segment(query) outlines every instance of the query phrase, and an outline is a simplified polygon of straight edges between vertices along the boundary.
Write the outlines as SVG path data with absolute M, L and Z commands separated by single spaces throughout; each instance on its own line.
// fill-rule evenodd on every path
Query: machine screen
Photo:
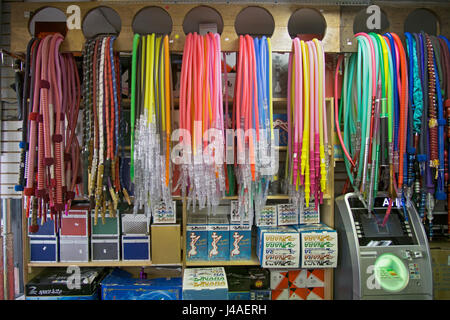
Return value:
M 358 232 L 358 237 L 360 246 L 377 246 L 400 245 L 410 245 L 415 244 L 415 239 L 412 235 L 412 230 L 408 233 L 402 210 L 393 206 L 386 224 L 383 227 L 383 222 L 388 207 L 382 207 L 382 200 L 375 201 L 375 207 L 370 216 L 367 209 L 365 209 L 360 201 L 354 198 L 350 198 L 349 203 L 352 208 L 352 213 L 356 228 Z

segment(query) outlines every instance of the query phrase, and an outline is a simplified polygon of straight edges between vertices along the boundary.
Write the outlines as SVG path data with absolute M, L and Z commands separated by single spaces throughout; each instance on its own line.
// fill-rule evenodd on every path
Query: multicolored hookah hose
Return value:
M 267 198 L 269 185 L 276 173 L 275 137 L 273 129 L 272 74 L 271 62 L 272 58 L 270 38 L 264 36 L 260 38 L 242 34 L 239 38 L 239 53 L 237 61 L 236 90 L 234 98 L 233 123 L 237 139 L 237 148 L 236 152 L 237 160 L 235 167 L 236 177 L 238 188 L 238 209 L 242 218 L 244 210 L 249 213 L 250 222 L 253 218 L 253 207 L 257 215 L 265 205 Z
M 183 196 L 188 195 L 188 205 L 195 209 L 197 202 L 199 209 L 216 207 L 224 195 L 226 188 L 225 184 L 224 145 L 225 137 L 221 69 L 221 56 L 220 35 L 209 33 L 203 36 L 196 33 L 190 33 L 186 37 L 183 55 L 180 86 L 180 102 L 178 139 L 181 153 L 181 172 L 176 188 L 181 188 Z
M 64 39 L 60 33 L 44 36 L 41 40 L 32 39 L 29 54 L 27 58 L 30 78 L 28 85 L 24 87 L 24 93 L 29 99 L 29 111 L 27 115 L 28 150 L 26 158 L 26 171 L 23 176 L 26 181 L 24 192 L 27 216 L 31 214 L 30 232 L 38 232 L 37 220 L 38 215 L 44 223 L 49 210 L 52 219 L 56 220 L 55 227 L 59 230 L 61 213 L 68 211 L 74 198 L 77 185 L 81 183 L 79 156 L 80 152 L 76 131 L 76 127 L 81 100 L 80 83 L 76 62 L 72 54 L 59 52 L 59 48 Z
M 134 214 L 141 208 L 147 216 L 151 217 L 154 207 L 163 202 L 167 208 L 172 209 L 172 169 L 170 157 L 171 111 L 172 107 L 170 73 L 169 41 L 168 36 L 144 35 L 135 34 L 133 42 L 132 69 L 131 80 L 131 152 L 130 173 L 131 181 L 134 185 Z M 138 61 L 144 61 L 145 69 L 140 69 L 144 72 L 138 72 Z
M 305 206 L 309 208 L 310 198 L 314 199 L 316 210 L 323 200 L 323 194 L 326 190 L 326 182 L 328 175 L 328 139 L 324 84 L 325 78 L 325 58 L 322 43 L 316 39 L 306 42 L 295 37 L 289 59 L 288 88 L 288 154 L 285 175 L 288 182 L 288 192 L 293 203 L 302 210 Z

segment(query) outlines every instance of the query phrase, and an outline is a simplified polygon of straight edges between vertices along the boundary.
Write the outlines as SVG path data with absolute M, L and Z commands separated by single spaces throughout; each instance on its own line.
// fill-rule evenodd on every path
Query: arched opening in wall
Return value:
M 114 9 L 104 6 L 100 6 L 89 11 L 84 18 L 82 25 L 82 29 L 84 36 L 88 39 L 93 38 L 98 35 L 103 34 L 115 35 L 118 36 L 121 30 L 121 19 L 118 13 Z
M 324 16 L 318 11 L 314 9 L 308 8 L 301 8 L 294 12 L 291 16 L 288 22 L 288 31 L 291 38 L 299 37 L 301 39 L 305 41 L 311 40 L 316 37 L 318 40 L 322 40 L 325 34 L 327 25 Z
M 29 22 L 29 31 L 32 36 L 38 36 L 39 33 L 44 32 L 60 32 L 64 37 L 67 31 L 66 21 L 67 17 L 63 11 L 57 8 L 53 7 L 45 7 L 41 9 L 34 13 Z
M 421 8 L 422 9 L 417 9 L 410 13 L 406 19 L 404 25 L 404 32 L 419 33 L 423 31 L 428 34 L 433 35 L 437 35 L 438 33 L 439 23 L 438 19 L 434 13 L 430 10 Z
M 199 6 L 190 10 L 186 15 L 183 22 L 183 30 L 185 34 L 193 33 L 196 32 L 203 35 L 209 32 L 222 34 L 223 30 L 223 20 L 219 12 L 212 8 L 207 6 Z
M 354 19 L 353 26 L 353 30 L 354 34 L 361 32 L 367 33 L 372 32 L 379 33 L 383 33 L 387 31 L 390 25 L 387 15 L 380 9 L 380 18 L 381 19 L 377 20 L 373 13 L 367 13 L 366 9 L 363 9 L 357 13 Z
M 133 20 L 132 25 L 132 29 L 134 33 L 141 34 L 150 34 L 154 33 L 160 35 L 168 35 L 171 33 L 173 24 L 172 19 L 168 12 L 160 7 L 154 6 L 150 6 L 142 9 L 136 14 Z
M 274 19 L 270 12 L 265 9 L 261 7 L 254 6 L 250 6 L 242 10 L 237 16 L 235 22 L 235 30 L 238 35 L 245 35 L 247 34 L 251 36 L 264 36 L 271 37 L 273 33 L 275 28 L 275 24 Z

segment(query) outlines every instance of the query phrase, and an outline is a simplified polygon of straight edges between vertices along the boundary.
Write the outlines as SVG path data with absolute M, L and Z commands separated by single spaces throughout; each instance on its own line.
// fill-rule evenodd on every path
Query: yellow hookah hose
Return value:
M 153 72 L 151 75 L 153 84 L 151 88 L 153 92 L 153 112 L 152 114 L 155 118 L 152 119 L 156 121 L 156 117 L 158 114 L 159 118 L 160 121 L 161 117 L 160 107 L 158 111 L 157 109 L 158 105 L 158 98 L 160 87 L 160 83 L 156 77 L 155 77 L 159 72 L 158 68 L 159 64 L 159 54 L 161 42 L 161 37 L 156 37 L 156 34 L 155 36 L 155 40 L 153 56 L 154 59 L 153 64 Z
M 169 170 L 170 152 L 170 143 L 171 121 L 171 114 L 170 110 L 171 104 L 171 99 L 170 68 L 169 42 L 167 34 L 164 38 L 164 50 L 165 62 L 164 69 L 165 79 L 164 77 L 165 83 L 165 118 L 166 122 L 165 126 L 166 132 L 166 159 L 165 163 L 166 167 L 166 187 L 169 186 L 170 174 Z
M 324 145 L 324 129 L 323 122 L 324 118 L 323 111 L 323 104 L 326 102 L 323 100 L 324 96 L 323 92 L 324 88 L 322 87 L 324 70 L 323 59 L 323 54 L 321 45 L 317 39 L 312 39 L 316 47 L 318 60 L 318 64 L 319 72 L 318 71 L 319 79 L 319 97 L 318 95 L 319 103 L 318 107 L 319 111 L 319 126 L 320 148 L 320 174 L 321 178 L 320 183 L 320 188 L 323 193 L 326 189 L 326 182 L 327 178 L 326 165 Z
M 165 79 L 164 81 L 165 74 L 164 72 L 165 68 L 166 60 L 165 62 L 164 45 L 163 38 L 161 38 L 160 45 L 160 50 L 159 48 L 158 52 L 162 52 L 160 57 L 159 68 L 159 88 L 161 104 L 160 108 L 161 116 L 161 134 L 164 130 L 165 132 L 166 121 L 165 116 L 166 118 L 165 107 Z M 161 47 L 162 45 L 163 47 L 162 49 Z
M 148 122 L 153 124 L 154 117 L 153 119 L 154 111 L 154 89 L 153 91 L 154 83 L 153 75 L 154 67 L 154 56 L 155 38 L 155 34 L 153 34 L 148 36 L 149 40 L 147 44 L 147 54 L 148 52 L 147 59 L 148 64 L 147 67 L 147 72 L 146 93 L 146 97 L 148 94 L 147 107 L 149 112 L 148 115 Z
M 309 64 L 308 51 L 306 48 L 305 42 L 302 39 L 301 43 L 303 63 L 303 69 L 304 101 L 304 126 L 302 147 L 301 164 L 301 169 L 302 173 L 305 177 L 304 183 L 305 189 L 305 197 L 306 207 L 309 207 L 310 193 L 310 183 L 309 156 L 310 158 L 309 151 L 310 122 L 309 111 L 310 106 L 309 103 Z

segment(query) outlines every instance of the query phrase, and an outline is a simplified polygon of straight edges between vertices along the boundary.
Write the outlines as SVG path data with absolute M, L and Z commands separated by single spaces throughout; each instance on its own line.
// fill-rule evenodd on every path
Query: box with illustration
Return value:
M 226 261 L 230 259 L 230 227 L 229 223 L 228 216 L 224 215 L 217 215 L 208 217 L 208 259 L 213 260 Z
M 259 227 L 257 233 L 257 254 L 262 268 L 298 268 L 300 261 L 300 239 L 298 231 L 293 226 L 280 226 L 278 227 Z
M 228 300 L 228 285 L 226 273 L 223 267 L 214 267 L 208 268 L 188 268 L 184 270 L 183 283 L 183 300 Z
M 338 255 L 338 243 L 337 232 L 331 228 L 323 224 L 314 224 L 312 225 L 299 225 L 296 227 L 300 235 L 301 247 L 301 262 L 300 267 L 309 269 L 316 268 L 336 268 Z
M 230 260 L 251 260 L 251 226 L 247 224 L 239 225 L 241 224 L 231 224 L 230 227 L 230 236 L 229 234 L 230 240 L 229 239 L 230 247 Z
M 255 210 L 255 214 L 256 226 L 261 227 L 273 227 L 277 226 L 277 206 L 275 205 L 266 205 L 262 210 L 258 211 Z
M 186 228 L 186 261 L 208 261 L 208 232 L 207 215 L 192 215 L 188 217 Z

